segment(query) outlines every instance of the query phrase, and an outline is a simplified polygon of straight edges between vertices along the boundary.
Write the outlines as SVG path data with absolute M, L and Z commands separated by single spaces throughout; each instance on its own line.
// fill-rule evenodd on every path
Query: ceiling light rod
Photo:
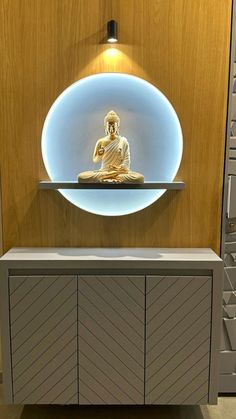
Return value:
M 115 20 L 111 20 L 107 22 L 107 41 L 110 43 L 114 43 L 118 41 L 118 34 L 117 36 L 118 29 L 118 25 L 116 21 Z

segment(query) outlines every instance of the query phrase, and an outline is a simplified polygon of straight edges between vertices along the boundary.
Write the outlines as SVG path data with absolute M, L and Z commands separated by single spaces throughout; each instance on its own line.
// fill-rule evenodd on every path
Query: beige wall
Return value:
M 183 247 L 211 247 L 219 253 L 224 150 L 230 34 L 231 0 L 33 0 L 2 0 L 0 27 L 1 35 L 1 100 L 0 105 L 3 235 L 3 243 L 5 252 L 12 246 L 138 246 Z M 107 218 L 89 214 L 75 207 L 54 191 L 37 191 L 37 182 L 47 178 L 41 155 L 40 143 L 42 126 L 46 115 L 53 101 L 67 86 L 84 76 L 105 71 L 118 71 L 136 75 L 146 79 L 159 88 L 172 102 L 180 118 L 184 136 L 184 154 L 178 177 L 186 182 L 186 190 L 182 192 L 169 191 L 159 201 L 139 213 L 123 217 Z M 100 42 L 104 38 L 106 22 L 113 17 L 119 22 L 120 42 L 118 46 L 119 53 L 116 58 L 108 59 L 106 51 L 108 47 Z

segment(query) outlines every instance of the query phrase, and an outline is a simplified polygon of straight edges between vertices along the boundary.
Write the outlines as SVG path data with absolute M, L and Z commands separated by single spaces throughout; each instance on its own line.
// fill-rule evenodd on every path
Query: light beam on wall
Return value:
M 107 49 L 104 53 L 105 53 L 105 57 L 108 59 L 115 58 L 119 56 L 119 50 L 118 52 L 117 48 L 111 47 Z

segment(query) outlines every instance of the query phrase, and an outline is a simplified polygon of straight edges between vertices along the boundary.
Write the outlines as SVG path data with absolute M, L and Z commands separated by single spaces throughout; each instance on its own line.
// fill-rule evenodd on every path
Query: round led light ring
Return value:
M 131 170 L 142 173 L 147 181 L 156 181 L 171 182 L 175 177 L 181 161 L 183 144 L 181 127 L 176 112 L 166 97 L 153 85 L 137 77 L 120 73 L 101 73 L 84 78 L 69 86 L 56 100 L 49 111 L 44 124 L 42 135 L 42 151 L 43 159 L 48 175 L 52 181 L 75 181 L 79 172 L 98 169 L 100 165 L 95 165 L 92 161 L 93 150 L 97 139 L 104 136 L 103 120 L 106 113 L 112 109 L 117 112 L 121 119 L 120 135 L 125 136 L 129 142 L 131 153 Z M 142 210 L 154 202 L 164 194 L 166 190 L 116 190 L 60 190 L 61 194 L 73 204 L 82 209 L 95 214 L 107 216 L 116 216 L 129 214 Z

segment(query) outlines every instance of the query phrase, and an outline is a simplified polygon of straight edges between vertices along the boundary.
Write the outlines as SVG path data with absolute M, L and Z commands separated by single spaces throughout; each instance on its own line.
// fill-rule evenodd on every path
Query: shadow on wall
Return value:
M 48 419 L 52 417 L 59 419 L 67 419 L 69 414 L 70 419 L 114 419 L 120 419 L 121 416 L 124 419 L 142 419 L 147 417 L 150 419 L 206 419 L 210 418 L 207 412 L 203 414 L 200 406 L 143 406 L 104 406 L 60 406 L 30 406 L 25 406 L 19 419 L 37 419 L 41 418 Z

